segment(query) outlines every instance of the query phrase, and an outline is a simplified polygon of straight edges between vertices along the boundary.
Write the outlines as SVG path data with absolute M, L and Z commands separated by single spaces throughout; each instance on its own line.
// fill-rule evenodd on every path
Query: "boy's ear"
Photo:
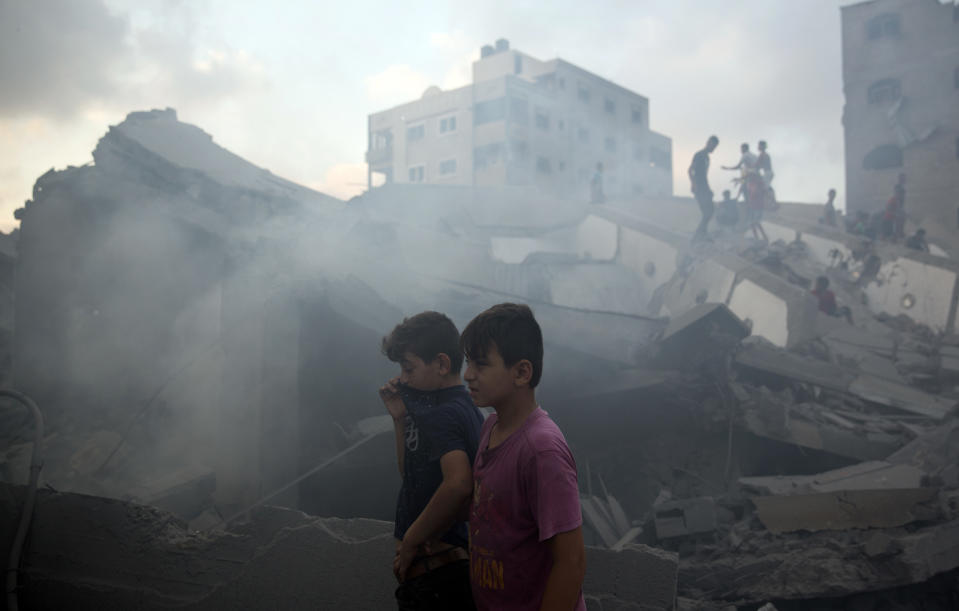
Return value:
M 437 373 L 442 376 L 448 375 L 451 371 L 451 360 L 448 354 L 443 353 L 439 353 L 434 360 L 436 364 L 437 368 Z
M 512 366 L 514 382 L 515 387 L 529 386 L 533 375 L 533 367 L 531 362 L 527 359 L 522 359 Z

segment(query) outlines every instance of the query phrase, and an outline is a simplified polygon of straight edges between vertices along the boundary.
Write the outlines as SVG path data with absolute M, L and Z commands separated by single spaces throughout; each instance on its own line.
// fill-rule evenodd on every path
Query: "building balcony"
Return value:
M 371 165 L 378 165 L 391 162 L 393 158 L 393 150 L 391 146 L 386 148 L 369 150 L 366 154 L 366 162 Z

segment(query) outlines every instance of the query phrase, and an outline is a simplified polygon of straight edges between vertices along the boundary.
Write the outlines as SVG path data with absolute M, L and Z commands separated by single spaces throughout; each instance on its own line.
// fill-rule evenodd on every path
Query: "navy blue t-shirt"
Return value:
M 450 451 L 459 450 L 465 451 L 472 466 L 476 454 L 483 418 L 463 385 L 432 391 L 420 391 L 404 386 L 399 391 L 407 410 L 405 425 L 405 444 L 403 478 L 396 509 L 394 537 L 402 539 L 410 525 L 417 519 L 443 481 L 440 458 Z M 468 534 L 465 522 L 457 522 L 440 540 L 464 548 L 468 548 Z

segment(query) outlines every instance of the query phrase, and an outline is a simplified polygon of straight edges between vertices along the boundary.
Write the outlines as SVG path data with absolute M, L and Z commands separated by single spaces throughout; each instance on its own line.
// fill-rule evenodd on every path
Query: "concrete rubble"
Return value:
M 234 156 L 169 110 L 133 113 L 98 142 L 93 164 L 42 175 L 25 209 L 8 276 L 0 248 L 0 288 L 9 285 L 17 300 L 0 301 L 0 332 L 9 327 L 14 385 L 37 399 L 49 422 L 42 488 L 20 575 L 23 608 L 62 608 L 63 600 L 116 609 L 380 608 L 392 605 L 390 524 L 398 483 L 390 428 L 374 391 L 394 370 L 377 352 L 379 339 L 403 316 L 427 309 L 443 310 L 461 327 L 479 310 L 506 299 L 531 303 L 546 336 L 546 371 L 537 397 L 564 431 L 578 461 L 589 568 L 585 587 L 589 609 L 870 609 L 887 600 L 900 609 L 959 609 L 959 336 L 955 335 L 959 266 L 952 260 L 869 243 L 803 221 L 788 203 L 763 223 L 771 245 L 729 235 L 692 248 L 688 239 L 699 216 L 687 198 L 649 198 L 588 207 L 526 189 L 388 185 L 345 203 L 293 184 Z M 0 418 L 0 541 L 8 541 L 32 448 L 28 420 L 3 405 Z M 855 324 L 820 313 L 808 288 L 817 275 L 826 275 Z

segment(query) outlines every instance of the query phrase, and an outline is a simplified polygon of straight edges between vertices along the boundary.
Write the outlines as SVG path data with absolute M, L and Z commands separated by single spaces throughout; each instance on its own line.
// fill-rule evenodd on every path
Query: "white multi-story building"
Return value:
M 372 189 L 374 174 L 381 174 L 387 183 L 420 183 L 474 185 L 535 185 L 564 196 L 585 197 L 598 162 L 604 164 L 603 187 L 607 198 L 628 198 L 643 194 L 672 195 L 671 139 L 649 129 L 649 99 L 560 59 L 541 61 L 510 48 L 507 41 L 500 39 L 495 46 L 483 46 L 480 59 L 473 63 L 473 83 L 447 92 L 431 86 L 419 100 L 370 115 L 368 149 L 369 185 Z

